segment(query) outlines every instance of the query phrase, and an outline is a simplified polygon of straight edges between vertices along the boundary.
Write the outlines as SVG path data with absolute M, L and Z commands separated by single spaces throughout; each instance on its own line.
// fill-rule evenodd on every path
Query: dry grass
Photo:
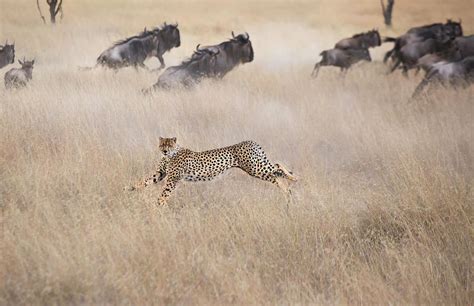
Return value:
M 378 1 L 320 1 L 239 2 L 227 1 L 65 1 L 65 20 L 54 28 L 42 26 L 33 4 L 10 0 L 1 0 L 0 39 L 16 39 L 18 57 L 35 56 L 37 60 L 32 85 L 23 91 L 8 92 L 0 85 L 0 194 L 2 213 L 0 304 L 267 304 L 471 304 L 474 299 L 473 278 L 474 230 L 473 181 L 474 177 L 473 88 L 459 92 L 439 90 L 411 105 L 406 102 L 420 77 L 385 76 L 386 68 L 379 62 L 357 67 L 342 81 L 335 69 L 322 70 L 317 81 L 308 77 L 318 53 L 340 37 L 377 26 L 383 28 Z M 139 90 L 155 82 L 155 74 L 129 69 L 116 74 L 109 71 L 78 72 L 77 66 L 92 65 L 97 54 L 113 41 L 165 20 L 180 22 L 183 46 L 164 56 L 168 64 L 177 63 L 199 43 L 215 43 L 229 36 L 230 30 L 249 31 L 255 50 L 255 62 L 239 68 L 219 83 L 206 82 L 192 91 L 159 93 L 152 97 L 143 97 Z M 165 208 L 156 208 L 159 187 L 136 194 L 123 193 L 122 187 L 149 173 L 156 156 L 155 145 L 159 136 L 176 136 L 182 145 L 197 150 L 219 147 L 250 138 L 262 144 L 272 160 L 285 162 L 302 179 L 294 186 L 295 202 L 287 216 L 284 197 L 275 187 L 233 171 L 213 183 L 180 185 Z M 474 33 L 474 9 L 470 1 L 437 1 L 396 1 L 395 29 L 382 34 L 400 32 L 411 25 L 456 17 L 463 18 L 466 33 Z M 386 46 L 374 51 L 377 61 Z M 156 59 L 147 64 L 156 68 Z

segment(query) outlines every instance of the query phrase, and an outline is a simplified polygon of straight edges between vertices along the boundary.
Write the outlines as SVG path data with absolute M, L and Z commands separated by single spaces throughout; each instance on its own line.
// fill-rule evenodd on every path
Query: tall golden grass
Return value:
M 0 304 L 22 305 L 107 304 L 443 304 L 470 305 L 474 299 L 473 278 L 474 229 L 473 182 L 474 175 L 473 88 L 457 91 L 440 89 L 409 104 L 408 99 L 421 76 L 386 75 L 386 67 L 379 61 L 387 45 L 373 51 L 374 63 L 357 66 L 342 79 L 336 69 L 323 68 L 317 80 L 308 77 L 320 51 L 331 47 L 338 38 L 378 26 L 383 35 L 395 35 L 414 25 L 461 17 L 466 34 L 474 33 L 474 8 L 469 1 L 396 1 L 393 30 L 385 30 L 378 1 L 128 1 L 64 1 L 64 20 L 54 27 L 42 25 L 33 1 L 1 0 L 0 39 L 16 40 L 17 57 L 36 57 L 33 82 L 25 90 L 7 91 L 0 85 L 0 171 L 1 227 Z M 179 21 L 183 45 L 164 56 L 168 66 L 177 63 L 190 54 L 197 43 L 217 43 L 230 36 L 230 31 L 249 32 L 255 51 L 255 61 L 232 72 L 220 82 L 206 81 L 193 90 L 161 92 L 146 98 L 139 91 L 156 81 L 157 74 L 129 69 L 115 73 L 100 69 L 88 72 L 78 71 L 77 66 L 92 66 L 97 55 L 113 41 L 164 21 Z M 180 185 L 166 207 L 156 207 L 159 185 L 138 193 L 124 193 L 121 188 L 149 174 L 158 155 L 156 144 L 159 136 L 177 136 L 180 145 L 199 151 L 251 139 L 261 143 L 272 160 L 285 162 L 301 179 L 293 187 L 295 201 L 286 214 L 284 194 L 270 184 L 249 177 L 237 170 L 211 183 Z M 157 59 L 148 61 L 149 67 L 158 67 Z

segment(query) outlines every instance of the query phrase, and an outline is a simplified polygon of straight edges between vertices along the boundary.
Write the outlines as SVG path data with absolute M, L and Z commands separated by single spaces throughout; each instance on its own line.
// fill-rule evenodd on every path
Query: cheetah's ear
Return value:
M 175 137 L 171 138 L 174 143 L 176 143 L 177 139 L 178 138 Z

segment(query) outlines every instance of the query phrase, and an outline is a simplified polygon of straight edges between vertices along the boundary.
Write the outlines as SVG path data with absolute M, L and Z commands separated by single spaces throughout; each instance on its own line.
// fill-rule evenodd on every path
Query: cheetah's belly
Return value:
M 197 167 L 189 167 L 185 172 L 183 176 L 184 180 L 193 182 L 202 181 L 207 181 L 211 180 L 224 173 L 227 169 L 231 168 L 231 165 L 225 165 L 216 163 L 216 164 L 197 165 Z

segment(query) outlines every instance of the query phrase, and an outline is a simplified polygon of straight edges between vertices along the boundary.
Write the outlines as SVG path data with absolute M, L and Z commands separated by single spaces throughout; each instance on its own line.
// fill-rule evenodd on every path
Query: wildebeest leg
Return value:
M 418 75 L 421 69 L 421 67 L 420 66 L 416 66 L 415 75 L 416 77 Z
M 435 72 L 431 73 L 423 79 L 420 83 L 416 88 L 412 96 L 412 100 L 413 99 L 417 98 L 426 86 L 430 84 L 434 76 L 435 77 L 437 74 L 436 70 Z
M 145 62 L 140 62 L 142 63 L 138 63 L 134 65 L 134 67 L 138 72 L 138 67 L 142 68 L 148 71 L 153 71 L 149 69 L 144 63 Z
M 408 78 L 408 66 L 404 64 L 402 67 L 402 75 L 407 78 Z
M 348 67 L 341 67 L 340 70 L 342 77 L 345 78 L 349 69 Z
M 395 46 L 393 49 L 388 51 L 385 55 L 383 61 L 385 64 L 388 60 L 393 54 L 395 50 Z
M 166 67 L 162 54 L 158 54 L 157 57 L 160 62 L 161 65 L 160 66 L 158 69 L 160 70 L 165 68 Z
M 317 63 L 316 63 L 313 70 L 311 74 L 312 77 L 315 78 L 318 76 L 319 70 L 322 65 L 321 66 L 321 62 Z
M 397 57 L 395 64 L 394 64 L 389 73 L 393 73 L 399 66 L 401 63 L 401 59 Z

